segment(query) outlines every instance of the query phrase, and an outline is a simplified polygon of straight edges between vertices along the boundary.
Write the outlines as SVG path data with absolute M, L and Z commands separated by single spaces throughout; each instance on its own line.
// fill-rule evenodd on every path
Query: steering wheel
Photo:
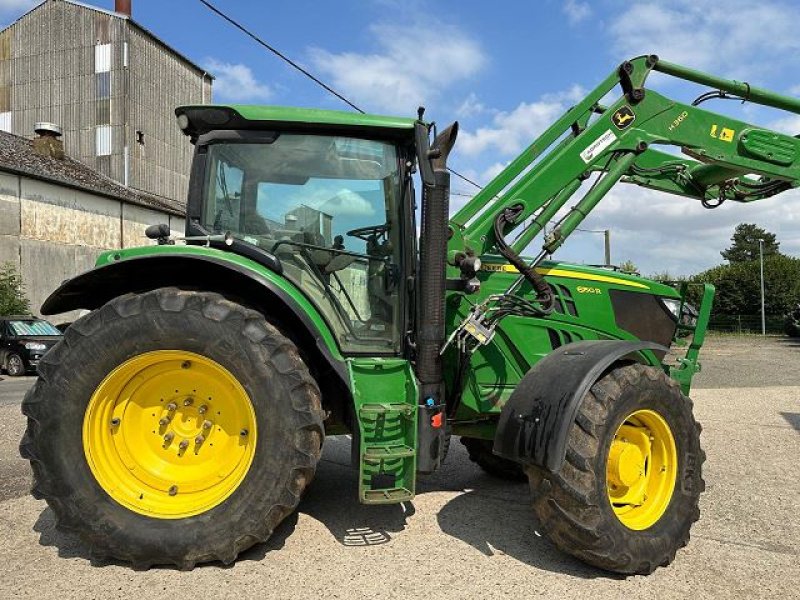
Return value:
M 366 242 L 369 242 L 371 237 L 377 237 L 388 232 L 388 224 L 382 224 L 380 225 L 368 226 L 354 229 L 347 231 L 346 235 L 358 238 Z

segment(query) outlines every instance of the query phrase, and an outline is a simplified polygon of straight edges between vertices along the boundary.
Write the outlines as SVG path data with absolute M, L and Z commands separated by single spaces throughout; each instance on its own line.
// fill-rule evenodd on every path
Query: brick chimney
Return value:
M 62 135 L 62 128 L 56 124 L 45 122 L 36 122 L 34 128 L 34 130 L 37 135 L 33 140 L 33 147 L 34 151 L 43 156 L 58 159 L 63 159 L 65 155 L 63 140 L 59 139 Z
M 131 17 L 132 4 L 132 0 L 115 0 L 115 12 L 126 15 L 127 17 Z

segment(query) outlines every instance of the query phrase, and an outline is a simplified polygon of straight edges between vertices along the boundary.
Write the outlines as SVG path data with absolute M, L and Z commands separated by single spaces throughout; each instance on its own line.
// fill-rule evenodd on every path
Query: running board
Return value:
M 412 500 L 415 492 L 417 445 L 417 415 L 418 393 L 416 380 L 408 360 L 385 358 L 348 359 L 351 382 L 358 420 L 359 502 L 366 504 L 388 504 Z

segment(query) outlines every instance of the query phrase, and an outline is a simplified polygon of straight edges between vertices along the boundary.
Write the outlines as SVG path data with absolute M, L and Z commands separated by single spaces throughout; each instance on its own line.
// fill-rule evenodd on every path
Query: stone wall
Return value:
M 184 231 L 184 219 L 164 212 L 127 203 L 86 192 L 0 171 L 0 263 L 10 262 L 17 267 L 22 277 L 33 313 L 37 314 L 43 301 L 63 281 L 91 268 L 101 251 L 156 243 L 144 237 L 144 230 L 151 224 L 168 223 L 175 234 L 182 235 Z M 49 319 L 56 323 L 73 320 L 78 314 L 69 313 Z

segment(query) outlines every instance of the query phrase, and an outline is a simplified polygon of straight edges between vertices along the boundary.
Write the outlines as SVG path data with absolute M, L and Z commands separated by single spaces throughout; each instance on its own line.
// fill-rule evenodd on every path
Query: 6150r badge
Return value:
M 621 130 L 626 128 L 634 122 L 635 118 L 635 114 L 629 106 L 625 105 L 618 109 L 612 116 L 612 121 L 617 128 Z

